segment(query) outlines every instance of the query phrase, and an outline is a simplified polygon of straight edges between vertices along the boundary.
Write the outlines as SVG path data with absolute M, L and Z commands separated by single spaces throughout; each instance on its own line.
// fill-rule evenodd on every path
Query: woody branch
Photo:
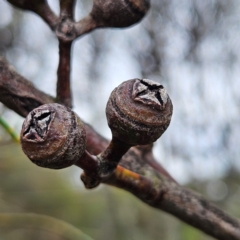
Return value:
M 58 72 L 57 94 L 56 99 L 38 90 L 30 83 L 13 70 L 3 59 L 0 59 L 0 101 L 20 115 L 24 117 L 33 109 L 43 104 L 58 101 L 70 107 L 72 101 L 70 83 L 70 71 L 71 67 L 70 56 L 72 42 L 78 37 L 99 27 L 124 27 L 129 26 L 141 20 L 149 7 L 149 2 L 144 0 L 145 4 L 140 5 L 131 12 L 120 19 L 116 18 L 108 19 L 109 9 L 101 9 L 102 5 L 100 0 L 94 1 L 94 5 L 90 14 L 79 22 L 75 22 L 73 18 L 73 12 L 75 1 L 71 0 L 60 1 L 60 16 L 55 16 L 45 0 L 38 0 L 33 2 L 29 0 L 20 1 L 16 0 L 8 0 L 9 2 L 18 7 L 26 10 L 30 10 L 38 14 L 49 26 L 55 33 L 59 40 L 59 48 L 60 52 Z M 102 179 L 102 182 L 111 185 L 127 190 L 149 205 L 172 214 L 182 220 L 212 236 L 221 239 L 240 239 L 240 225 L 239 221 L 233 218 L 221 210 L 217 208 L 197 194 L 178 185 L 161 166 L 157 164 L 151 152 L 141 147 L 133 147 L 123 156 L 116 169 L 109 179 Z M 95 132 L 88 124 L 87 127 L 87 150 L 92 154 L 96 155 L 103 151 L 107 148 L 108 141 Z M 95 165 L 95 159 L 91 159 L 91 155 L 85 155 L 85 158 L 80 159 L 78 165 L 87 171 L 87 165 L 83 162 L 87 159 Z M 113 12 L 121 6 L 114 3 L 115 8 Z M 129 4 L 128 7 L 134 7 Z
M 135 147 L 129 150 L 122 158 L 116 170 L 111 177 L 103 181 L 103 183 L 118 187 L 128 191 L 149 205 L 169 213 L 210 235 L 218 239 L 227 240 L 240 240 L 240 222 L 216 207 L 199 195 L 177 184 L 165 174 L 165 170 L 157 171 L 150 166 L 145 159 L 147 154 Z M 24 117 L 33 109 L 42 104 L 54 102 L 53 98 L 38 90 L 30 83 L 16 72 L 9 66 L 5 60 L 1 58 L 0 63 L 0 101 L 20 115 Z M 87 150 L 92 154 L 97 154 L 107 148 L 108 141 L 95 132 L 88 124 L 87 126 Z M 80 165 L 84 167 L 84 162 Z

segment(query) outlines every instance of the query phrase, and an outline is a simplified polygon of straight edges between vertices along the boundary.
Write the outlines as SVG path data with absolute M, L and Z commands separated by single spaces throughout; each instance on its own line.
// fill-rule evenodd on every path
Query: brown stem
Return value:
M 221 240 L 240 240 L 240 222 L 219 209 L 207 201 L 202 196 L 182 187 L 163 176 L 159 176 L 156 182 L 120 166 L 117 166 L 116 170 L 110 178 L 104 181 L 107 184 L 127 190 L 139 198 L 146 203 L 156 208 L 161 209 L 173 215 L 208 234 Z M 86 158 L 81 158 L 81 162 L 89 163 L 87 165 L 81 164 L 81 167 L 85 167 L 86 170 L 91 171 L 95 171 L 92 166 L 97 167 L 96 161 L 88 155 Z
M 72 42 L 64 42 L 60 40 L 59 41 L 59 64 L 57 74 L 58 78 L 57 85 L 57 101 L 62 104 L 69 107 L 72 107 L 72 100 L 70 83 L 71 57 L 71 50 Z
M 47 2 L 44 4 L 39 5 L 39 7 L 34 12 L 38 14 L 49 26 L 53 31 L 56 27 L 59 21 L 58 17 L 57 17 L 51 9 L 49 5 L 48 6 Z
M 98 155 L 99 154 L 105 149 L 106 149 L 109 143 L 109 141 L 108 141 L 95 131 L 93 129 L 90 125 L 86 124 L 85 123 L 85 127 L 87 134 L 87 150 L 88 150 L 90 154 L 94 155 Z
M 102 180 L 100 176 L 99 175 L 100 162 L 99 161 L 96 157 L 91 155 L 86 151 L 85 152 L 78 161 L 75 165 L 83 169 L 84 171 L 81 175 L 81 179 L 85 186 L 85 188 L 90 189 L 97 187 L 101 182 Z
M 239 220 L 233 218 L 229 215 L 206 200 L 200 195 L 180 186 L 176 185 L 170 184 L 166 181 L 164 181 L 162 186 L 164 190 L 161 201 L 156 201 L 152 206 L 156 207 L 165 211 L 179 218 L 185 222 L 220 240 L 240 240 L 240 224 Z
M 114 174 L 108 179 L 106 183 L 126 190 L 132 193 L 146 203 L 154 207 L 162 210 L 171 214 L 185 222 L 220 240 L 240 240 L 240 221 L 232 217 L 206 200 L 198 194 L 183 187 L 182 187 L 163 176 L 159 177 L 157 182 L 152 182 L 151 180 L 125 169 L 118 167 Z
M 89 182 L 93 183 L 95 179 L 98 179 L 98 185 L 102 182 L 115 186 L 121 186 L 124 190 L 126 186 L 128 190 L 131 185 L 131 192 L 135 195 L 144 199 L 154 199 L 157 195 L 156 191 L 151 182 L 146 178 L 138 174 L 118 165 L 114 170 L 111 177 L 109 179 L 103 178 L 99 175 L 99 170 L 101 167 L 101 161 L 96 156 L 91 155 L 86 151 L 77 162 L 75 165 L 83 169 L 85 173 L 84 177 L 88 179 L 87 183 L 84 181 L 86 188 L 92 188 L 97 186 L 89 185 Z M 105 156 L 110 157 L 110 154 Z M 114 155 L 115 157 L 115 152 Z
M 118 163 L 122 157 L 131 147 L 132 146 L 122 142 L 116 138 L 113 138 L 107 148 L 100 154 L 100 158 L 103 159 L 107 160 L 105 161 L 110 161 L 115 163 L 118 164 Z
M 131 147 L 131 145 L 126 144 L 122 142 L 116 138 L 113 138 L 107 148 L 99 155 L 96 157 L 99 159 L 100 163 L 100 172 L 99 174 L 101 178 L 106 178 L 110 176 L 116 168 L 122 157 Z
M 63 16 L 57 26 L 56 25 L 55 33 L 58 38 L 59 39 L 65 42 L 70 42 L 75 40 L 76 38 L 81 36 L 93 30 L 98 27 L 96 22 L 93 20 L 91 16 L 88 16 L 84 18 L 78 22 L 74 22 L 71 18 L 67 17 L 64 17 L 64 14 Z
M 95 156 L 91 155 L 86 151 L 85 152 L 81 157 L 75 164 L 77 166 L 84 170 L 85 172 L 90 173 L 97 173 L 99 166 L 99 162 L 96 158 Z
M 46 0 L 33 0 L 35 1 L 29 0 L 8 0 L 11 4 L 17 7 L 25 10 L 29 10 L 34 12 L 40 16 L 50 27 L 53 31 L 59 21 L 58 18 L 51 9 Z
M 161 174 L 162 174 L 168 177 L 173 181 L 177 183 L 175 179 L 165 170 L 159 162 L 157 162 L 153 155 L 152 149 L 153 145 L 153 144 L 148 144 L 150 145 L 137 146 L 137 147 L 141 153 L 142 156 L 145 160 L 150 166 Z
M 115 171 L 111 177 L 105 181 L 105 183 L 110 185 L 124 189 L 130 192 L 134 195 L 141 199 L 143 201 L 148 202 L 148 203 L 153 201 L 157 198 L 158 194 L 158 189 L 154 187 L 153 183 L 150 180 L 143 176 L 120 166 L 117 166 L 116 170 Z
M 46 94 L 35 88 L 33 84 L 28 81 L 20 75 L 6 62 L 4 58 L 0 57 L 0 101 L 4 104 L 9 108 L 16 112 L 21 116 L 26 117 L 29 112 L 35 108 L 41 105 L 46 103 L 50 103 L 54 102 L 54 98 Z
M 74 16 L 74 9 L 76 1 L 74 0 L 60 0 L 60 18 L 68 18 L 72 19 L 74 18 L 73 14 Z
M 80 22 L 75 23 L 75 28 L 77 36 L 78 37 L 79 37 L 89 32 L 90 32 L 98 27 L 98 25 L 95 20 L 90 16 L 92 15 L 89 15 L 87 16 L 79 21 Z

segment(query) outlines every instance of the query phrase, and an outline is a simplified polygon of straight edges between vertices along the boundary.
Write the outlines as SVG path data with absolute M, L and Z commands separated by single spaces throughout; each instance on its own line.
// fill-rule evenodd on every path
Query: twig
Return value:
M 47 24 L 52 30 L 54 30 L 59 21 L 58 18 L 51 9 L 49 5 L 47 3 L 46 1 L 46 3 L 42 5 L 35 11 Z
M 58 22 L 58 18 L 51 9 L 46 0 L 34 0 L 36 1 L 28 0 L 6 0 L 16 7 L 26 10 L 29 10 L 34 12 L 40 16 L 49 26 L 52 30 L 54 30 Z
M 75 0 L 60 0 L 60 18 L 68 18 L 73 19 L 74 15 L 74 9 L 76 2 Z
M 46 94 L 35 88 L 32 83 L 31 83 L 17 73 L 15 71 L 5 60 L 5 59 L 0 57 L 0 101 L 8 107 L 20 115 L 25 117 L 31 110 L 41 105 L 46 103 L 50 103 L 54 102 L 54 98 Z
M 80 37 L 87 33 L 91 32 L 92 31 L 98 27 L 96 23 L 92 18 L 91 15 L 89 15 L 82 19 L 78 22 L 75 25 L 75 26 L 77 37 Z
M 57 101 L 62 104 L 71 108 L 72 106 L 72 99 L 70 82 L 71 66 L 71 49 L 73 40 L 77 37 L 73 34 L 74 26 L 73 17 L 74 19 L 74 9 L 76 1 L 74 0 L 60 0 L 60 19 L 59 24 L 55 32 L 58 38 L 59 42 L 59 62 L 57 74 L 58 78 L 57 83 Z
M 57 101 L 62 104 L 69 107 L 72 107 L 72 100 L 70 83 L 71 63 L 71 50 L 72 42 L 64 42 L 61 40 L 59 40 L 59 64 L 57 74 L 58 78 L 57 85 Z
M 162 166 L 159 162 L 157 162 L 153 155 L 152 148 L 153 148 L 153 144 L 148 144 L 150 145 L 137 146 L 137 148 L 140 152 L 141 155 L 149 165 L 161 174 L 162 174 L 169 177 L 172 181 L 176 182 L 176 181 Z

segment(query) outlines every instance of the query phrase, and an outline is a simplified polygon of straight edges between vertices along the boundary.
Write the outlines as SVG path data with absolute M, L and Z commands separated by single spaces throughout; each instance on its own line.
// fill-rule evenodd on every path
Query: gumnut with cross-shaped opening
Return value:
M 46 104 L 39 107 L 30 112 L 24 122 L 22 127 L 21 136 L 20 136 L 22 148 L 24 152 L 32 162 L 39 166 L 47 168 L 58 169 L 68 167 L 76 163 L 85 151 L 86 145 L 86 134 L 84 125 L 80 119 L 71 109 L 56 103 L 51 104 Z
M 172 103 L 164 87 L 160 83 L 146 79 L 133 79 L 124 82 L 113 90 L 107 104 L 106 113 L 109 126 L 112 132 L 113 138 L 119 139 L 121 141 L 130 145 L 142 145 L 149 144 L 156 141 L 165 131 L 170 124 L 173 108 Z

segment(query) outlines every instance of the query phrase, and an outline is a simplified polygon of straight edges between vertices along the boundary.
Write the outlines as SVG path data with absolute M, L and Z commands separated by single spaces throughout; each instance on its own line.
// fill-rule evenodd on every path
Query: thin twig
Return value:
M 163 168 L 161 164 L 157 161 L 156 160 L 153 155 L 152 148 L 153 148 L 153 144 L 148 144 L 150 145 L 137 146 L 137 148 L 140 152 L 143 159 L 144 158 L 147 163 L 153 168 L 161 174 L 162 174 L 169 177 L 172 181 L 176 182 L 176 180 Z
M 49 26 L 53 31 L 59 21 L 58 18 L 51 9 L 46 0 L 34 0 L 36 1 L 28 0 L 6 0 L 16 7 L 26 10 L 29 10 L 34 12 L 40 16 Z
M 25 79 L 20 75 L 8 64 L 4 58 L 0 57 L 0 101 L 5 105 L 20 115 L 26 117 L 29 112 L 33 109 L 41 105 L 46 103 L 50 103 L 54 102 L 54 98 L 46 94 L 35 88 L 33 84 Z M 10 86 L 13 84 L 13 87 Z
M 36 13 L 43 19 L 52 30 L 56 30 L 55 29 L 59 21 L 58 17 L 55 14 L 51 9 L 47 2 L 46 3 L 40 6 L 35 12 Z
M 75 0 L 60 0 L 60 18 L 69 18 L 73 20 L 74 16 L 74 10 L 76 2 Z
M 80 37 L 87 33 L 91 32 L 92 31 L 98 27 L 96 22 L 95 22 L 91 16 L 92 15 L 89 15 L 87 16 L 79 21 L 80 22 L 75 23 L 75 28 L 77 36 L 78 37 Z
M 71 72 L 71 51 L 72 43 L 76 36 L 72 34 L 74 26 L 73 17 L 74 19 L 74 11 L 76 0 L 60 0 L 60 23 L 55 32 L 58 38 L 59 42 L 59 62 L 57 74 L 58 78 L 57 83 L 57 101 L 62 104 L 71 108 L 72 106 L 72 98 L 70 82 L 71 82 L 70 76 Z
M 58 78 L 57 85 L 57 101 L 62 104 L 69 107 L 72 107 L 72 100 L 70 83 L 71 63 L 71 50 L 72 42 L 64 42 L 60 40 L 59 41 L 59 64 L 57 74 Z

